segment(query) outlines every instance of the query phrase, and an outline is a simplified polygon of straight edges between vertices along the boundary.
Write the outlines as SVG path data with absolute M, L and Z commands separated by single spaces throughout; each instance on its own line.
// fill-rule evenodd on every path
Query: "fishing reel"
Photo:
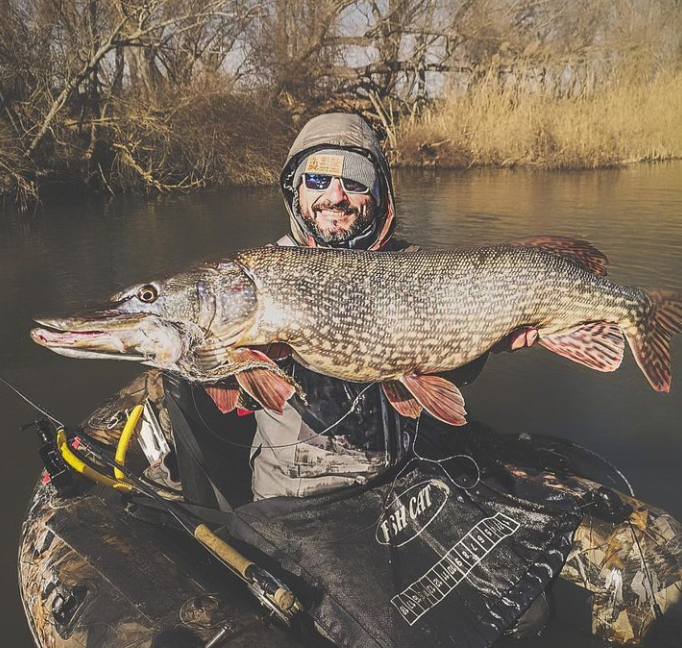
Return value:
M 64 459 L 58 447 L 56 437 L 57 432 L 49 421 L 43 418 L 22 425 L 20 429 L 24 431 L 34 428 L 41 442 L 39 453 L 43 463 L 47 477 L 61 498 L 70 498 L 77 494 L 78 488 L 71 470 Z
M 79 493 L 74 471 L 94 482 L 124 493 L 138 492 L 155 500 L 174 518 L 184 530 L 218 558 L 236 575 L 244 581 L 257 600 L 275 616 L 288 626 L 292 625 L 293 618 L 304 609 L 294 593 L 279 579 L 246 558 L 176 502 L 169 500 L 125 467 L 125 461 L 128 444 L 145 410 L 145 403 L 141 403 L 133 408 L 123 429 L 113 458 L 97 441 L 81 430 L 76 438 L 68 434 L 65 426 L 0 376 L 1 381 L 46 417 L 23 425 L 22 430 L 35 428 L 41 442 L 39 452 L 45 467 L 46 474 L 60 497 L 71 497 Z M 149 446 L 147 450 L 151 449 L 164 455 L 164 447 Z M 83 446 L 79 453 L 76 444 L 71 445 L 74 440 Z M 102 472 L 102 467 L 112 471 L 113 475 Z M 142 444 L 151 442 L 142 435 Z M 88 458 L 85 454 L 92 454 L 95 460 Z
M 249 589 L 262 605 L 287 626 L 291 626 L 294 616 L 303 609 L 293 592 L 280 580 L 268 572 L 253 564 L 246 571 L 245 575 Z

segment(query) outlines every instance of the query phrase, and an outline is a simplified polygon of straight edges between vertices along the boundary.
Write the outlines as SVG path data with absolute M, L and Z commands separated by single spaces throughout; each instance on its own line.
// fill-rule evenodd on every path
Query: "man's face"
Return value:
M 347 241 L 367 229 L 376 216 L 376 203 L 371 193 L 355 193 L 345 190 L 341 180 L 337 177 L 333 177 L 328 187 L 324 191 L 307 188 L 304 173 L 298 190 L 300 215 L 318 242 L 325 244 L 332 244 Z

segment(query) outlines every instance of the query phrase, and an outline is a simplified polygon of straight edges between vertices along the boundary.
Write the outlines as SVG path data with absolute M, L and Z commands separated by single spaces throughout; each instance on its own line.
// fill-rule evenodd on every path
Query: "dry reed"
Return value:
M 440 101 L 417 118 L 403 121 L 396 130 L 395 164 L 406 166 L 463 167 L 485 165 L 505 166 L 530 165 L 545 168 L 579 169 L 619 165 L 627 162 L 682 158 L 682 71 L 675 74 L 662 74 L 647 83 L 633 79 L 615 80 L 598 94 L 573 98 L 560 98 L 501 89 L 493 82 L 483 83 L 461 97 L 450 96 Z

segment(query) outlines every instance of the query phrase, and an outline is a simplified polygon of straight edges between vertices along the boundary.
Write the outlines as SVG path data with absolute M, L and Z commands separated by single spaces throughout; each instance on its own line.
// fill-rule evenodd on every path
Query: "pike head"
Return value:
M 228 364 L 230 351 L 238 344 L 255 319 L 257 300 L 256 287 L 239 264 L 231 260 L 199 267 L 161 280 L 136 285 L 114 295 L 102 304 L 67 318 L 36 318 L 41 327 L 31 330 L 31 337 L 37 343 L 65 356 L 80 358 L 130 360 L 177 372 L 188 378 L 200 381 L 214 379 L 216 368 Z

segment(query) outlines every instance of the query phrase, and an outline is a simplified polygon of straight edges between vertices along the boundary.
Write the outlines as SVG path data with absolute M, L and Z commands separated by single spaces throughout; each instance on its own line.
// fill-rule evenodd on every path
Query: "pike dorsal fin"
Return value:
M 583 269 L 601 276 L 607 276 L 606 266 L 609 260 L 605 255 L 586 240 L 557 236 L 535 236 L 509 241 L 512 245 L 534 246 L 565 257 Z
M 401 377 L 400 381 L 426 411 L 436 418 L 452 425 L 459 426 L 466 424 L 466 414 L 463 397 L 455 385 L 441 377 L 433 375 L 410 375 Z
M 625 340 L 621 328 L 616 324 L 600 321 L 587 323 L 573 330 L 543 337 L 541 330 L 539 336 L 539 343 L 554 352 L 593 369 L 604 372 L 614 371 L 621 365 L 624 354 Z

